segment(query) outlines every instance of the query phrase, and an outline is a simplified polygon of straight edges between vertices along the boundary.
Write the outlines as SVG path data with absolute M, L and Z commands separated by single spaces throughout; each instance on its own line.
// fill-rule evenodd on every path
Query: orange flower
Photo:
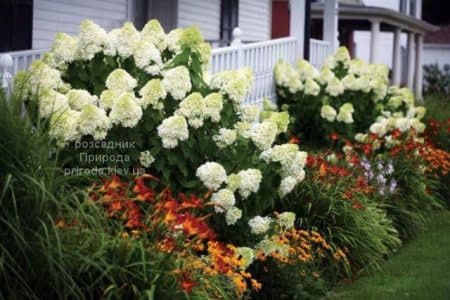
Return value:
M 262 286 L 263 285 L 256 280 L 255 279 L 251 279 L 251 283 L 254 290 L 259 291 L 261 290 Z
M 296 137 L 298 136 L 293 136 L 293 134 L 290 138 L 288 143 L 297 144 L 301 143 L 300 142 L 300 138 Z
M 146 186 L 144 181 L 144 177 L 139 177 L 136 179 L 136 183 L 133 188 L 133 192 L 137 194 L 136 199 L 142 201 L 152 201 L 154 198 L 155 194 L 154 190 Z

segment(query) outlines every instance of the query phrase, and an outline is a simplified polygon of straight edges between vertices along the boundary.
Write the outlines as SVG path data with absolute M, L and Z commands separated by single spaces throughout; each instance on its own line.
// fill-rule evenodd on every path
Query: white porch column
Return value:
M 414 84 L 414 75 L 415 71 L 414 64 L 414 33 L 410 32 L 408 33 L 407 52 L 407 59 L 408 63 L 407 64 L 407 87 L 413 90 Z
M 135 0 L 127 0 L 126 3 L 126 20 L 132 22 L 136 21 L 135 20 Z
M 378 57 L 379 46 L 380 32 L 380 21 L 376 19 L 372 20 L 371 21 L 371 31 L 370 60 L 371 63 L 375 63 L 377 61 Z
M 394 85 L 400 85 L 401 81 L 401 34 L 402 32 L 400 28 L 395 28 L 394 34 L 393 53 L 393 57 L 392 80 Z
M 325 0 L 324 3 L 323 29 L 323 40 L 328 42 L 330 45 L 330 51 L 333 52 L 337 49 L 339 45 L 338 36 L 338 13 L 339 5 L 337 0 Z
M 423 35 L 421 34 L 417 34 L 416 37 L 416 56 L 415 63 L 416 67 L 415 78 L 415 94 L 417 98 L 421 101 L 422 101 L 422 95 L 423 73 L 422 59 L 423 45 Z
M 421 19 L 422 15 L 422 0 L 415 0 L 415 17 L 419 19 Z
M 290 36 L 296 37 L 297 42 L 296 45 L 296 60 L 302 58 L 303 58 L 304 43 L 305 21 L 305 0 L 289 0 L 290 8 Z

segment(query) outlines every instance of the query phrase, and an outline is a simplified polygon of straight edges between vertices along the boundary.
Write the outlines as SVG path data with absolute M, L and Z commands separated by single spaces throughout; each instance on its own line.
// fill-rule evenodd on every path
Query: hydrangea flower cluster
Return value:
M 163 147 L 170 149 L 177 147 L 180 141 L 184 141 L 188 139 L 189 133 L 188 126 L 186 120 L 183 116 L 175 115 L 168 118 L 164 119 L 162 123 L 158 126 L 157 131 L 158 129 L 158 134 L 162 140 Z
M 237 134 L 236 130 L 232 129 L 220 128 L 219 133 L 215 135 L 214 134 L 213 139 L 218 147 L 220 148 L 224 148 L 231 145 L 235 142 L 237 138 Z
M 148 168 L 155 160 L 155 159 L 151 154 L 149 150 L 147 150 L 142 152 L 141 151 L 139 159 L 142 166 Z
M 226 171 L 223 166 L 215 162 L 207 162 L 199 167 L 196 172 L 196 176 L 200 179 L 207 188 L 212 190 L 216 190 L 227 180 L 227 176 Z
M 269 229 L 273 221 L 272 218 L 268 217 L 255 216 L 255 217 L 249 220 L 248 224 L 251 230 L 252 235 L 253 234 L 258 235 L 266 233 Z
M 217 89 L 223 94 L 228 96 L 238 106 L 250 88 L 253 82 L 253 72 L 248 68 L 244 68 L 240 70 L 236 70 L 224 71 L 216 74 L 211 78 L 211 82 L 210 84 L 212 88 Z
M 168 95 L 176 100 L 184 100 L 192 88 L 191 79 L 187 67 L 183 65 L 172 67 L 170 58 L 180 53 L 183 48 L 190 47 L 191 51 L 199 53 L 201 59 L 202 69 L 207 69 L 210 57 L 210 45 L 204 42 L 197 28 L 178 29 L 166 35 L 158 21 L 154 20 L 149 21 L 140 33 L 131 22 L 127 22 L 120 28 L 114 29 L 109 33 L 90 20 L 84 20 L 80 26 L 80 31 L 77 37 L 62 33 L 57 34 L 50 52 L 46 53 L 43 60 L 34 61 L 26 79 L 26 87 L 30 95 L 38 100 L 40 118 L 50 118 L 52 114 L 73 110 L 69 114 L 79 116 L 76 122 L 69 122 L 74 127 L 65 131 L 55 127 L 50 133 L 60 133 L 52 136 L 60 147 L 91 134 L 96 139 L 104 139 L 113 125 L 131 128 L 135 127 L 141 119 L 144 111 L 150 107 L 156 110 L 164 111 L 164 103 Z M 71 89 L 70 84 L 61 80 L 68 77 L 66 73 L 73 63 L 87 63 L 100 55 L 107 57 L 116 62 L 132 59 L 136 67 L 148 75 L 150 80 L 140 83 L 124 68 L 119 67 L 108 74 L 104 85 L 107 88 L 102 91 L 85 89 Z M 222 105 L 222 97 L 216 92 L 205 97 L 202 112 L 196 115 L 203 118 L 191 117 L 196 101 L 186 101 L 179 110 L 186 113 L 181 115 L 185 117 L 190 125 L 196 128 L 202 123 L 201 119 L 208 118 L 215 122 L 219 122 Z M 164 139 L 166 145 L 174 146 L 176 140 L 184 140 L 187 132 L 183 130 L 175 139 L 174 136 Z M 68 127 L 67 123 L 59 125 L 56 116 L 51 123 L 55 126 Z M 243 96 L 252 82 L 247 80 L 246 89 L 241 90 Z M 251 75 L 245 73 L 245 79 Z M 229 83 L 223 82 L 224 87 Z M 140 90 L 136 91 L 139 85 Z
M 351 58 L 347 50 L 341 46 L 326 62 L 319 71 L 307 62 L 302 60 L 297 63 L 295 67 L 282 61 L 274 68 L 274 75 L 282 108 L 297 116 L 295 126 L 301 133 L 308 127 L 299 123 L 302 122 L 310 126 L 320 128 L 325 138 L 333 132 L 350 139 L 355 132 L 369 131 L 383 137 L 391 128 L 397 128 L 404 132 L 412 128 L 421 133 L 426 128 L 420 121 L 420 117 L 424 112 L 423 108 L 415 108 L 414 103 L 414 96 L 410 90 L 393 86 L 389 87 L 388 68 L 381 64 L 367 64 L 360 60 Z M 318 113 L 325 122 L 320 123 L 311 113 Z M 355 112 L 361 115 L 355 116 Z
M 291 192 L 297 184 L 303 181 L 305 176 L 304 168 L 306 164 L 307 157 L 307 153 L 303 151 L 299 151 L 298 145 L 289 143 L 288 144 L 276 145 L 269 149 L 262 152 L 260 158 L 267 162 L 275 162 L 280 163 L 282 178 L 278 192 L 281 197 L 283 197 Z

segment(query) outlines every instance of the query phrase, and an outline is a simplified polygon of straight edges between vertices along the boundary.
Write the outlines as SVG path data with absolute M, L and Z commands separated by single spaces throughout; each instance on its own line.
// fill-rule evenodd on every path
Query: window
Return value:
M 229 44 L 233 38 L 232 33 L 234 28 L 238 26 L 238 14 L 239 0 L 221 0 L 221 11 L 220 34 L 221 44 Z
M 33 0 L 0 0 L 0 52 L 10 51 L 31 49 L 32 45 L 32 16 Z

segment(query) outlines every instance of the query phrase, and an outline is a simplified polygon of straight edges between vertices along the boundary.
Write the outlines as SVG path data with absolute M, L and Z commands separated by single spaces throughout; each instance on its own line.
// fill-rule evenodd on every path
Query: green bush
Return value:
M 386 66 L 379 64 L 367 64 L 358 59 L 351 60 L 347 50 L 342 46 L 327 62 L 319 72 L 305 60 L 298 61 L 295 68 L 284 62 L 279 62 L 274 70 L 278 98 L 281 109 L 289 112 L 292 120 L 290 128 L 292 134 L 297 135 L 306 142 L 321 146 L 327 145 L 326 141 L 335 140 L 340 137 L 351 141 L 356 134 L 369 131 L 376 132 L 377 127 L 372 128 L 372 124 L 382 118 L 390 118 L 390 126 L 397 126 L 395 122 L 403 123 L 418 119 L 410 126 L 419 127 L 422 109 L 414 107 L 414 95 L 407 89 L 389 85 L 388 70 Z
M 431 64 L 423 66 L 424 74 L 424 89 L 425 93 L 431 94 L 448 95 L 450 94 L 450 65 L 446 64 L 441 68 L 436 64 Z

